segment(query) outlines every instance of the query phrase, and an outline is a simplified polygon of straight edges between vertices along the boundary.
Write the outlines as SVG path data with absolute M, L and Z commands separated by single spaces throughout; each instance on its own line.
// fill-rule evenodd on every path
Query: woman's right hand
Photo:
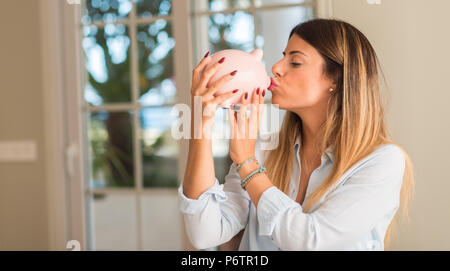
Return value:
M 223 76 L 207 87 L 210 80 L 216 73 L 221 68 L 221 64 L 226 60 L 223 58 L 216 63 L 206 69 L 207 65 L 211 59 L 208 52 L 202 60 L 193 71 L 191 90 L 191 98 L 192 104 L 191 113 L 191 123 L 197 124 L 198 122 L 194 122 L 194 112 L 195 108 L 201 105 L 202 113 L 202 126 L 196 128 L 201 128 L 202 135 L 205 133 L 204 128 L 211 129 L 214 122 L 214 118 L 217 107 L 223 102 L 238 92 L 238 89 L 224 94 L 216 95 L 216 92 L 227 82 L 233 78 L 237 71 L 232 72 Z M 197 96 L 197 100 L 193 98 Z M 201 104 L 198 102 L 201 101 Z

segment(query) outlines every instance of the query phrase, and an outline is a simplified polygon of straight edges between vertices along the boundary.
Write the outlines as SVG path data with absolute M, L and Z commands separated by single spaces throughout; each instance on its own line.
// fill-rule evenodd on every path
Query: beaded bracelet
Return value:
M 245 165 L 250 162 L 254 160 L 256 160 L 256 158 L 254 157 L 252 157 L 248 159 L 243 162 L 244 163 L 238 164 L 238 165 L 237 169 L 236 169 L 238 173 L 240 169 Z
M 246 177 L 245 177 L 243 181 L 242 179 L 241 186 L 244 190 L 246 190 L 246 186 L 251 179 L 255 176 L 266 171 L 265 167 L 261 166 L 256 170 L 251 173 Z M 257 163 L 260 165 L 262 164 Z

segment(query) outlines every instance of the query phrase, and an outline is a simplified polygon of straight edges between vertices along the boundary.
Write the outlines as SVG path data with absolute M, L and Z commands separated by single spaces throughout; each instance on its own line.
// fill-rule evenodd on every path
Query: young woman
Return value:
M 183 184 L 179 186 L 180 209 L 184 216 L 188 236 L 194 246 L 201 249 L 217 246 L 233 240 L 240 250 L 384 250 L 392 225 L 393 219 L 399 208 L 406 214 L 414 185 L 412 164 L 405 151 L 389 139 L 379 87 L 377 67 L 378 60 L 373 48 L 365 36 L 353 26 L 340 20 L 316 19 L 297 25 L 291 32 L 282 59 L 272 67 L 272 102 L 286 111 L 279 135 L 277 148 L 269 151 L 262 150 L 260 141 L 249 137 L 249 127 L 259 127 L 260 106 L 253 107 L 249 119 L 244 112 L 249 104 L 262 104 L 264 92 L 258 90 L 253 101 L 247 101 L 245 96 L 241 96 L 241 108 L 237 114 L 229 113 L 233 137 L 230 141 L 230 156 L 233 162 L 225 179 L 225 184 L 220 185 L 214 174 L 211 140 L 206 138 L 190 140 L 189 157 Z M 203 70 L 210 58 L 206 55 L 193 72 L 191 95 L 202 97 L 202 106 L 216 106 L 234 94 L 214 96 L 215 91 L 224 83 L 232 78 L 232 74 L 225 76 L 207 89 L 207 81 L 221 67 L 218 62 L 208 70 Z M 239 123 L 245 123 L 245 137 L 236 137 Z M 213 120 L 205 116 L 203 121 Z

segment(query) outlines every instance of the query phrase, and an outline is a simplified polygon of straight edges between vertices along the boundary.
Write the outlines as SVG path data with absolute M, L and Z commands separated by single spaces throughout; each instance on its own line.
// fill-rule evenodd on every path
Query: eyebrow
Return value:
M 293 50 L 295 51 L 291 51 L 290 50 L 289 55 L 297 54 L 295 53 L 303 54 L 304 56 L 308 56 L 306 54 L 301 51 L 297 50 Z M 283 56 L 285 56 L 285 52 L 284 51 L 282 52 Z

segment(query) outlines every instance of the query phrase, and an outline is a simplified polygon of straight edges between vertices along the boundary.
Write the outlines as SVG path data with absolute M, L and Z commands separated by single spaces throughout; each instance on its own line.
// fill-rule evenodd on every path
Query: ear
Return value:
M 254 56 L 257 60 L 261 61 L 263 56 L 263 51 L 260 49 L 255 49 L 251 51 L 250 54 Z

